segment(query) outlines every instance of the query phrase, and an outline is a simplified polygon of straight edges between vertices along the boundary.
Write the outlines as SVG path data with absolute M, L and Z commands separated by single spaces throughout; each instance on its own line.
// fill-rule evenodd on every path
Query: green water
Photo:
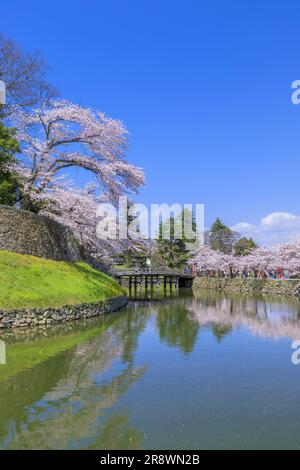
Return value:
M 300 302 L 244 297 L 228 297 L 205 292 L 196 298 L 186 292 L 157 301 L 134 301 L 121 311 L 93 321 L 72 323 L 46 330 L 29 330 L 1 333 L 0 338 L 6 345 L 6 365 L 0 365 L 0 449 L 221 449 L 300 448 L 300 367 L 291 363 L 291 341 L 300 338 Z

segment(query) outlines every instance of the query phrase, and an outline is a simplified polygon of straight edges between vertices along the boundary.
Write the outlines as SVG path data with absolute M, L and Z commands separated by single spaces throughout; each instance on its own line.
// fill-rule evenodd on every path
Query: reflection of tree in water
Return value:
M 216 339 L 218 343 L 222 343 L 220 342 L 232 331 L 232 327 L 231 326 L 223 325 L 213 324 L 211 328 L 212 332 Z
M 141 449 L 142 445 L 141 444 L 144 438 L 143 432 L 129 427 L 126 413 L 115 412 L 107 418 L 101 429 L 101 433 L 99 433 L 94 443 L 86 448 L 88 450 L 108 450 L 106 449 L 115 450 L 121 449 L 124 450 Z
M 206 326 L 210 325 L 214 334 L 218 341 L 222 340 L 224 336 L 228 335 L 234 328 L 241 327 L 245 327 L 258 336 L 277 339 L 276 338 L 287 337 L 293 339 L 300 338 L 299 303 L 294 301 L 283 301 L 276 299 L 255 298 L 236 296 L 226 296 L 213 293 L 202 293 L 189 301 L 190 318 L 197 321 L 201 326 Z
M 122 359 L 130 364 L 134 363 L 133 362 L 134 354 L 137 348 L 138 343 L 138 339 L 141 332 L 145 329 L 146 315 L 144 310 L 135 311 L 133 310 L 129 310 L 123 319 L 122 323 L 116 325 L 116 333 L 119 335 L 122 342 Z
M 19 423 L 27 420 L 27 408 L 28 404 L 39 400 L 47 391 L 53 387 L 65 372 L 69 365 L 72 357 L 72 349 L 59 353 L 56 357 L 52 357 L 46 361 L 26 370 L 20 372 L 14 377 L 0 383 L 0 448 L 4 439 L 8 432 L 7 425 L 19 428 Z
M 133 449 L 141 447 L 144 434 L 129 427 L 126 410 L 113 410 L 114 406 L 133 384 L 145 374 L 146 366 L 136 368 L 133 364 L 133 357 L 139 335 L 146 326 L 146 315 L 142 312 L 121 316 L 112 323 L 108 321 L 106 327 L 98 336 L 75 347 L 65 366 L 65 370 L 60 372 L 60 378 L 45 392 L 35 401 L 29 400 L 24 408 L 6 424 L 6 437 L 2 433 L 0 447 L 19 449 L 26 448 L 42 449 L 83 448 L 112 448 Z M 47 366 L 48 360 L 39 365 L 41 376 L 46 380 L 48 372 Z M 0 396 L 0 407 L 5 406 L 5 401 L 10 401 L 10 396 Z M 18 375 L 9 381 L 12 387 L 14 382 L 18 383 Z M 61 356 L 65 354 L 70 355 L 70 350 L 58 355 L 57 360 L 61 361 Z M 26 389 L 26 381 L 23 377 L 23 385 Z M 28 379 L 33 378 L 29 370 Z M 113 362 L 115 367 L 109 369 Z
M 213 294 L 193 298 L 182 298 L 166 303 L 151 303 L 116 314 L 109 315 L 105 320 L 96 322 L 100 330 L 96 337 L 89 335 L 76 346 L 60 352 L 32 367 L 19 373 L 0 383 L 0 448 L 46 448 L 121 449 L 134 449 L 142 447 L 144 437 L 142 432 L 131 425 L 127 409 L 121 406 L 123 395 L 144 376 L 146 368 L 144 364 L 140 367 L 135 363 L 135 355 L 139 338 L 145 328 L 148 314 L 153 315 L 161 341 L 188 354 L 192 352 L 197 340 L 198 334 L 202 326 L 210 328 L 219 342 L 235 328 L 242 326 L 248 328 L 252 333 L 268 337 L 300 337 L 299 307 L 297 303 L 292 302 L 270 301 L 245 297 L 231 297 Z M 56 336 L 45 340 L 52 346 Z M 64 329 L 62 340 L 68 335 Z M 82 325 L 77 327 L 83 330 Z M 89 333 L 92 327 L 88 326 Z
M 198 335 L 199 325 L 197 322 L 191 320 L 188 315 L 188 311 L 183 300 L 179 301 L 175 303 L 159 305 L 156 312 L 157 313 L 156 320 L 159 333 L 160 339 L 169 345 L 178 347 L 186 354 L 191 353 L 195 344 Z

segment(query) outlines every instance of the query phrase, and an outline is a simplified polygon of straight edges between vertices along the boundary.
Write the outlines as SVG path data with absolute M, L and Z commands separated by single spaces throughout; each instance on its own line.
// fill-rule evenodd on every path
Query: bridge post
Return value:
M 130 275 L 128 278 L 129 291 L 130 290 L 131 292 L 132 286 L 132 279 Z

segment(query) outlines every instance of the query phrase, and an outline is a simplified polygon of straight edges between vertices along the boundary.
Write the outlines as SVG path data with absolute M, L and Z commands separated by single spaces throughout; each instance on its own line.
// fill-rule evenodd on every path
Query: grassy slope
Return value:
M 0 250 L 0 309 L 9 309 L 27 307 L 51 307 L 100 301 L 124 294 L 124 290 L 113 279 L 83 263 L 70 263 L 59 261 L 54 261 Z

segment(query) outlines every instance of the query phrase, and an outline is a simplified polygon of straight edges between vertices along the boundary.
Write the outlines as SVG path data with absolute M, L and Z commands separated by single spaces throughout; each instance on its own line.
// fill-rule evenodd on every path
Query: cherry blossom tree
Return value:
M 126 162 L 127 138 L 127 131 L 121 122 L 107 117 L 104 113 L 96 111 L 65 101 L 53 101 L 48 104 L 29 112 L 19 111 L 15 118 L 15 125 L 17 129 L 17 136 L 20 142 L 23 156 L 22 165 L 19 169 L 24 181 L 24 190 L 29 201 L 34 201 L 44 197 L 44 193 L 55 186 L 59 185 L 64 189 L 65 183 L 61 175 L 68 169 L 74 167 L 86 170 L 92 174 L 100 192 L 106 199 L 115 203 L 123 193 L 137 192 L 138 188 L 144 184 L 144 174 L 142 170 Z
M 42 202 L 40 214 L 47 216 L 66 226 L 71 230 L 82 245 L 89 245 L 93 247 L 92 252 L 96 250 L 97 239 L 96 234 L 96 221 L 97 201 L 98 199 L 95 195 L 95 188 L 89 184 L 84 189 L 72 188 L 63 188 L 58 185 L 43 193 L 44 199 L 40 197 L 39 201 Z
M 109 260 L 112 253 L 123 251 L 118 241 L 107 241 L 99 240 L 96 233 L 97 221 L 97 209 L 99 202 L 111 202 L 116 204 L 122 194 L 135 193 L 144 182 L 144 174 L 141 169 L 129 164 L 126 160 L 127 142 L 127 131 L 120 121 L 109 118 L 105 114 L 65 101 L 52 101 L 51 103 L 29 112 L 18 111 L 13 118 L 22 152 L 13 168 L 19 175 L 22 182 L 20 203 L 22 208 L 35 210 L 61 223 L 71 229 L 83 248 L 93 257 Z M 76 188 L 68 176 L 68 171 L 72 166 L 91 173 L 92 182 L 83 189 Z
M 248 255 L 244 256 L 237 257 L 237 264 L 239 272 L 247 271 L 251 271 L 255 273 L 255 276 L 259 272 L 264 272 L 271 271 L 275 269 L 280 266 L 276 250 L 264 247 L 258 247 L 251 251 Z
M 288 243 L 282 244 L 277 247 L 277 255 L 280 262 L 280 266 L 294 273 L 295 272 L 300 271 L 300 239 L 292 241 Z
M 131 247 L 132 243 L 130 239 L 120 241 L 118 238 L 106 239 L 99 238 L 97 231 L 97 225 L 102 216 L 97 209 L 100 201 L 101 203 L 101 196 L 96 196 L 96 185 L 88 184 L 85 188 L 79 189 L 71 186 L 63 189 L 60 185 L 54 186 L 49 190 L 43 193 L 44 199 L 40 198 L 41 207 L 40 214 L 51 218 L 70 229 L 78 241 L 83 252 L 83 258 L 88 258 L 91 263 L 96 265 L 100 263 L 111 264 L 113 260 L 113 256 L 118 254 Z M 107 224 L 108 218 L 106 214 L 105 219 Z M 117 223 L 115 219 L 111 223 Z
M 205 246 L 202 246 L 195 252 L 194 253 L 190 263 L 197 267 L 197 271 L 201 271 L 216 270 L 217 264 L 218 266 L 219 253 L 221 253 L 215 250 L 214 250 L 207 245 L 203 245 Z
M 242 256 L 236 256 L 232 253 L 224 254 L 219 251 L 213 250 L 208 246 L 201 247 L 193 256 L 191 263 L 195 265 L 199 272 L 207 271 L 211 271 L 216 274 L 221 271 L 224 275 L 241 275 L 244 273 L 252 273 L 255 275 L 268 275 L 279 269 L 286 269 L 292 274 L 300 271 L 300 240 L 297 240 L 271 248 L 263 247 L 258 247 L 251 251 L 248 255 Z
M 199 271 L 212 271 L 215 273 L 222 272 L 228 275 L 232 275 L 233 270 L 236 268 L 236 258 L 231 254 L 224 253 L 213 249 L 210 246 L 204 245 L 197 250 L 192 259 L 191 263 L 195 265 Z

